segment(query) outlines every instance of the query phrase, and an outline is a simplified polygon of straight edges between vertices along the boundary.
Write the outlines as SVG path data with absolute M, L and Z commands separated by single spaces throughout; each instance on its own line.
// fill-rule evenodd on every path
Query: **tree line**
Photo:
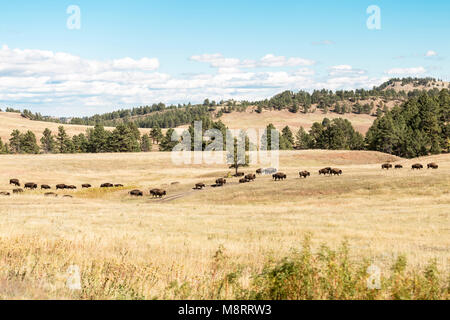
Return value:
M 408 158 L 450 152 L 450 94 L 448 89 L 442 89 L 437 96 L 434 92 L 423 92 L 419 96 L 411 98 L 400 106 L 379 114 L 367 133 L 365 137 L 354 129 L 350 121 L 346 119 L 338 118 L 331 120 L 324 118 L 322 122 L 315 122 L 308 132 L 302 127 L 294 134 L 288 125 L 278 132 L 280 150 L 306 149 L 359 150 L 373 150 Z M 111 152 L 142 152 L 152 151 L 152 144 L 159 144 L 159 151 L 171 151 L 181 138 L 175 134 L 175 130 L 170 128 L 164 136 L 157 121 L 149 134 L 141 135 L 135 122 L 129 122 L 118 124 L 113 131 L 105 130 L 102 124 L 98 124 L 83 133 L 69 137 L 62 125 L 55 136 L 49 129 L 45 129 L 39 145 L 33 132 L 29 131 L 22 133 L 17 130 L 12 131 L 9 143 L 3 143 L 0 138 L 0 153 L 88 153 Z M 224 138 L 228 129 L 220 120 L 214 121 L 207 114 L 194 112 L 191 116 L 190 127 L 182 134 L 190 134 L 192 143 L 192 151 L 194 147 L 194 121 L 202 121 L 202 137 L 208 129 L 218 129 Z M 272 149 L 271 136 L 266 133 L 258 145 L 263 149 Z M 213 140 L 206 138 L 202 138 L 203 151 Z M 277 129 L 270 123 L 266 129 L 267 133 Z M 247 148 L 250 148 L 250 142 L 246 140 Z M 173 135 L 176 141 L 171 141 Z

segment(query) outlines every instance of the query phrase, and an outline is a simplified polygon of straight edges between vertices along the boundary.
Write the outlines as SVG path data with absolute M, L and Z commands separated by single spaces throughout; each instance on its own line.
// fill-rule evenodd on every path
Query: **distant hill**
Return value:
M 22 132 L 26 132 L 28 130 L 32 131 L 36 136 L 38 140 L 42 137 L 42 132 L 48 127 L 55 135 L 58 131 L 58 127 L 62 125 L 65 129 L 68 135 L 71 136 L 86 132 L 86 130 L 91 126 L 78 125 L 62 124 L 50 122 L 39 121 L 35 121 L 27 119 L 22 117 L 20 113 L 10 112 L 0 112 L 0 137 L 4 142 L 8 142 L 11 132 L 16 129 Z M 149 129 L 141 129 L 141 132 L 149 133 Z M 105 128 L 111 130 L 114 128 Z
M 269 99 L 251 102 L 247 101 L 226 101 L 216 102 L 206 99 L 203 104 L 193 105 L 176 105 L 167 106 L 162 103 L 128 109 L 124 109 L 104 114 L 99 114 L 91 117 L 75 118 L 54 118 L 50 116 L 44 117 L 26 110 L 22 112 L 22 116 L 17 113 L 0 113 L 0 137 L 5 141 L 13 129 L 26 130 L 31 129 L 40 138 L 42 131 L 47 127 L 55 132 L 60 124 L 55 122 L 63 122 L 69 135 L 85 132 L 88 127 L 98 123 L 102 124 L 106 127 L 113 127 L 126 121 L 134 121 L 139 128 L 151 128 L 157 126 L 164 128 L 186 128 L 193 120 L 207 117 L 221 121 L 230 128 L 263 128 L 272 122 L 279 130 L 288 125 L 293 131 L 303 126 L 307 131 L 314 122 L 320 122 L 325 117 L 332 119 L 340 117 L 349 120 L 358 132 L 365 133 L 379 114 L 405 102 L 410 98 L 418 95 L 423 91 L 433 91 L 437 93 L 444 88 L 450 88 L 450 83 L 432 78 L 406 78 L 400 79 L 394 78 L 372 89 L 340 90 L 334 92 L 329 90 L 316 90 L 311 93 L 302 90 L 297 92 L 287 91 L 278 94 Z M 142 129 L 142 132 L 148 132 L 148 129 Z

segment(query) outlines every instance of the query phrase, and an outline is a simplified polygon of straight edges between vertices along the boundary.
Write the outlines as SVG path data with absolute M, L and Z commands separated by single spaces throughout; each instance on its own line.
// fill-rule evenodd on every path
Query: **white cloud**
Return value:
M 332 76 L 337 76 L 348 75 L 346 76 L 354 75 L 356 76 L 365 74 L 366 72 L 365 70 L 359 69 L 355 69 L 351 66 L 349 65 L 337 65 L 329 68 L 329 75 Z
M 426 73 L 426 69 L 424 67 L 420 66 L 421 67 L 403 68 L 395 68 L 385 71 L 386 74 L 391 75 L 417 75 Z
M 370 88 L 381 83 L 381 79 L 370 78 L 350 66 L 342 65 L 330 68 L 330 75 L 324 79 L 318 79 L 314 70 L 308 67 L 314 62 L 300 58 L 289 58 L 272 55 L 267 55 L 256 61 L 225 58 L 221 54 L 193 56 L 191 60 L 209 63 L 217 69 L 215 73 L 191 74 L 174 77 L 169 74 L 158 72 L 159 63 L 158 59 L 145 57 L 141 59 L 124 58 L 106 61 L 90 60 L 66 53 L 59 53 L 48 51 L 11 49 L 4 45 L 0 50 L 0 100 L 2 105 L 21 106 L 50 115 L 84 115 L 109 111 L 122 107 L 129 107 L 149 104 L 161 101 L 167 103 L 200 102 L 207 98 L 218 101 L 222 99 L 236 99 L 255 100 L 264 99 L 284 90 L 309 90 L 326 88 L 331 89 Z M 292 71 L 266 70 L 254 70 L 250 68 L 262 67 L 267 68 L 276 66 L 303 66 Z
M 195 55 L 190 58 L 190 60 L 205 63 L 209 63 L 211 67 L 216 68 L 247 68 L 270 67 L 282 67 L 305 66 L 310 66 L 315 64 L 315 61 L 301 58 L 295 57 L 288 58 L 284 56 L 276 56 L 272 54 L 268 54 L 264 56 L 258 60 L 242 60 L 235 58 L 225 58 L 220 52 L 215 54 L 209 54 Z
M 437 56 L 437 52 L 433 51 L 434 50 L 429 50 L 425 55 L 426 57 L 430 57 Z

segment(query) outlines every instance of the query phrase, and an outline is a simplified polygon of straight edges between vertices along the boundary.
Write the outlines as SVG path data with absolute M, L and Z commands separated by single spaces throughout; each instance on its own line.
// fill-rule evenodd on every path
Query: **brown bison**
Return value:
M 207 186 L 203 183 L 197 183 L 196 185 L 195 183 L 195 188 L 193 189 L 200 190 L 201 190 Z
M 431 169 L 430 168 L 434 169 L 438 169 L 438 165 L 435 163 L 430 163 L 428 164 L 427 165 L 427 169 Z
M 320 175 L 324 174 L 322 175 L 330 174 L 331 176 L 331 172 L 332 168 L 331 167 L 327 167 L 325 168 L 324 168 L 320 170 L 319 171 L 319 175 Z
M 10 185 L 14 185 L 19 187 L 21 186 L 19 180 L 17 179 L 10 179 L 9 183 Z
M 260 168 L 256 170 L 256 174 L 261 175 L 262 173 L 262 168 Z
M 423 165 L 421 164 L 413 164 L 412 166 L 412 170 L 416 170 L 415 169 L 419 170 L 423 169 Z
M 13 190 L 13 194 L 17 194 L 22 193 L 25 191 L 22 189 L 18 188 Z
M 283 172 L 279 172 L 277 173 L 272 175 L 272 176 L 275 181 L 284 180 L 287 178 L 286 174 L 282 173 Z
M 250 182 L 245 178 L 243 178 L 239 180 L 239 183 L 243 184 L 241 183 L 245 183 Z
M 87 189 L 92 187 L 91 184 L 82 184 L 82 188 Z
M 116 184 L 113 186 L 117 188 L 120 187 L 124 187 L 124 185 L 122 184 Z
M 389 163 L 384 163 L 386 164 L 382 164 L 381 168 L 384 169 L 388 170 L 393 168 L 393 165 Z
M 66 186 L 66 189 L 72 190 L 76 190 L 77 188 L 77 187 L 73 185 L 70 185 Z
M 243 172 L 237 172 L 239 173 L 235 174 L 235 177 L 242 177 L 246 174 Z
M 130 196 L 143 197 L 143 192 L 139 190 L 133 190 L 129 192 L 129 194 Z
M 341 169 L 336 168 L 332 168 L 334 169 L 331 169 L 331 173 L 329 174 L 334 175 L 342 175 L 342 173 L 343 173 Z
M 57 185 L 56 186 L 56 190 L 60 190 L 61 189 L 62 190 L 67 188 L 67 185 L 65 184 L 59 184 Z
M 216 183 L 216 185 L 221 186 L 225 185 L 227 181 L 227 180 L 223 178 L 220 178 L 215 181 Z
M 167 194 L 165 190 L 159 189 L 153 189 L 149 191 L 151 192 L 150 193 L 153 197 L 157 197 L 161 198 Z
M 113 184 L 109 183 L 104 183 L 99 187 L 104 188 L 113 188 L 114 186 Z
M 41 184 L 41 190 L 48 190 L 52 188 L 48 185 L 43 184 L 42 186 Z
M 404 167 L 402 165 L 398 164 L 396 166 L 395 164 L 395 169 L 401 169 Z
M 305 179 L 310 176 L 310 172 L 306 171 L 302 171 L 300 172 L 299 173 L 299 177 L 301 178 L 305 178 Z
M 245 180 L 246 179 L 249 181 L 254 181 L 256 179 L 256 175 L 254 174 L 249 174 L 245 176 Z
M 69 195 L 64 195 L 63 198 L 73 198 L 73 196 Z
M 48 192 L 44 194 L 44 196 L 49 197 L 55 197 L 59 196 L 55 193 L 51 192 Z
M 38 188 L 38 185 L 35 183 L 26 183 L 24 186 L 25 189 L 28 189 L 33 190 Z
M 10 196 L 10 193 L 8 192 L 0 192 L 0 195 L 6 196 Z

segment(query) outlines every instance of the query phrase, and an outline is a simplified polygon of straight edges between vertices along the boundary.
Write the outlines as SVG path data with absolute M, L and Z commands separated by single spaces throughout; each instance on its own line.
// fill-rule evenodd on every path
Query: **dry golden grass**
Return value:
M 341 118 L 349 120 L 355 129 L 356 130 L 362 133 L 366 133 L 376 118 L 366 114 L 352 114 L 354 113 L 345 114 L 329 113 L 325 114 L 321 111 L 306 114 L 302 113 L 292 113 L 287 110 L 273 110 L 271 111 L 265 110 L 260 114 L 254 112 L 254 108 L 250 108 L 245 112 L 233 112 L 229 114 L 224 114 L 220 119 L 225 125 L 231 129 L 251 128 L 256 129 L 264 128 L 271 122 L 278 130 L 282 130 L 285 126 L 289 126 L 295 133 L 301 127 L 308 131 L 315 121 L 321 123 L 324 118 L 326 117 L 330 119 Z
M 36 134 L 38 144 L 40 139 L 45 128 L 49 128 L 54 134 L 57 134 L 58 128 L 61 124 L 51 122 L 35 121 L 23 118 L 19 113 L 0 112 L 0 137 L 4 143 L 9 141 L 11 132 L 16 129 L 22 132 L 29 130 Z M 85 134 L 87 129 L 91 127 L 87 126 L 79 125 L 71 125 L 63 124 L 64 127 L 68 135 L 71 136 L 83 133 Z M 140 129 L 141 133 L 147 133 L 151 130 L 147 129 Z M 108 130 L 112 130 L 112 128 L 105 128 Z
M 231 264 L 223 268 L 230 270 L 239 265 L 245 266 L 241 282 L 248 283 L 248 274 L 260 271 L 267 258 L 279 259 L 293 248 L 299 248 L 304 236 L 311 233 L 313 247 L 318 248 L 323 243 L 335 248 L 348 239 L 353 259 L 367 258 L 386 269 L 399 254 L 407 254 L 410 269 L 422 268 L 434 257 L 440 269 L 448 272 L 449 253 L 450 155 L 443 155 L 407 160 L 375 152 L 320 151 L 290 151 L 280 153 L 280 169 L 288 174 L 288 181 L 274 183 L 270 177 L 258 177 L 254 183 L 239 185 L 234 178 L 223 188 L 207 188 L 201 192 L 192 190 L 194 183 L 202 181 L 209 185 L 230 170 L 221 165 L 192 165 L 172 166 L 170 153 L 70 155 L 8 155 L 0 157 L 0 191 L 9 191 L 13 188 L 7 184 L 10 178 L 18 178 L 23 182 L 76 184 L 91 183 L 95 189 L 59 192 L 73 195 L 74 199 L 45 198 L 42 191 L 27 192 L 22 196 L 0 197 L 0 298 L 213 298 L 203 278 L 215 269 L 212 257 L 222 245 Z M 64 287 L 65 272 L 71 264 L 79 265 L 82 271 L 83 291 L 72 293 Z M 317 170 L 325 166 L 340 167 L 345 173 L 340 177 L 318 177 Z M 441 167 L 437 170 L 411 171 L 410 164 L 417 162 L 426 163 L 436 161 Z M 149 198 L 148 189 L 160 186 L 168 191 L 168 197 L 162 200 Z M 397 161 L 406 167 L 402 170 L 381 171 L 380 164 L 386 161 Z M 125 188 L 102 190 L 97 188 L 102 182 L 123 183 Z M 126 193 L 136 187 L 146 192 L 145 198 L 130 198 Z M 196 289 L 186 293 L 176 285 L 189 281 Z M 298 178 L 298 170 L 309 170 L 313 175 L 304 181 Z M 257 167 L 242 169 L 252 173 Z M 235 297 L 230 294 L 223 298 Z

